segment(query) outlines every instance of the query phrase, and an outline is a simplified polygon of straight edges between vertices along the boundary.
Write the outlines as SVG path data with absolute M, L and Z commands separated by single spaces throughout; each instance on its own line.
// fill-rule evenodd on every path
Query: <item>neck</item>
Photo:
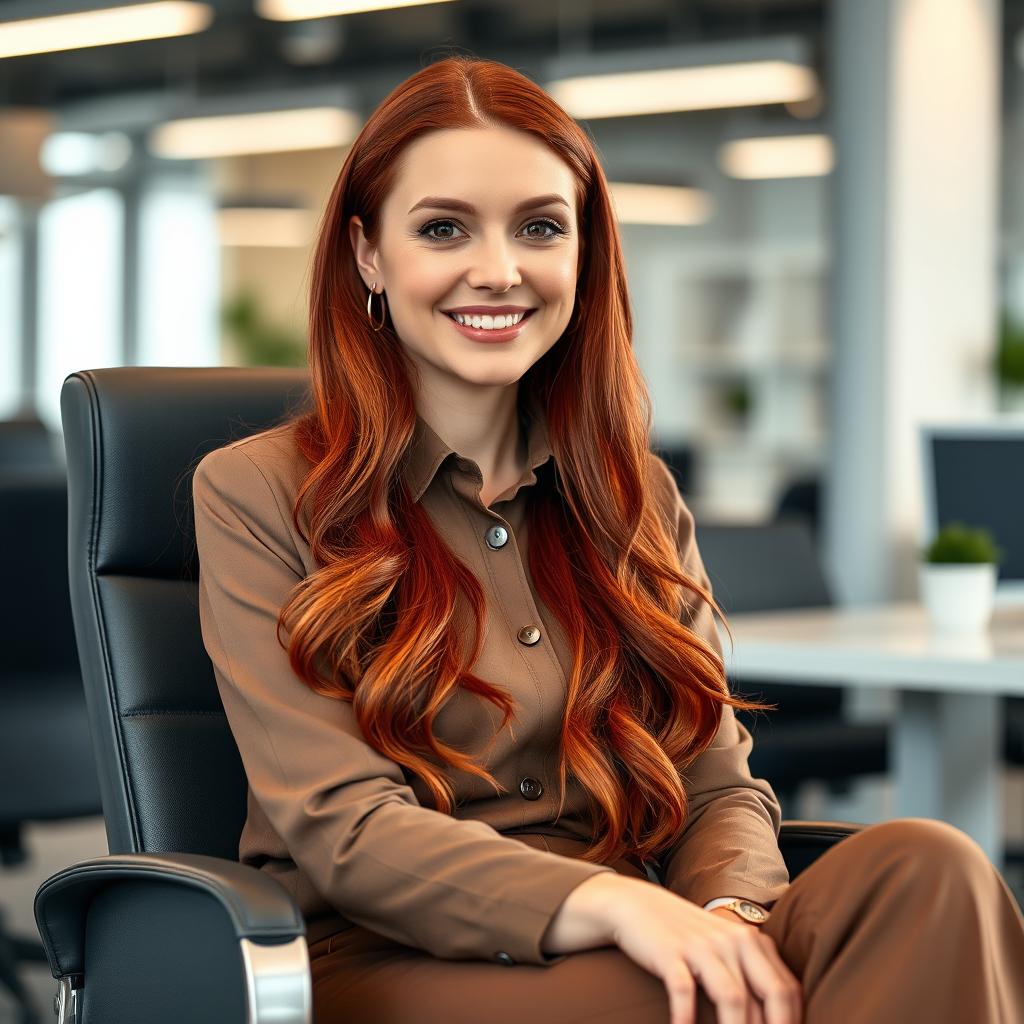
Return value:
M 502 388 L 475 388 L 471 394 L 446 394 L 424 387 L 416 399 L 417 411 L 438 436 L 462 456 L 472 460 L 479 466 L 485 482 L 518 477 L 525 467 L 527 460 L 527 440 L 520 427 L 517 405 L 518 383 Z

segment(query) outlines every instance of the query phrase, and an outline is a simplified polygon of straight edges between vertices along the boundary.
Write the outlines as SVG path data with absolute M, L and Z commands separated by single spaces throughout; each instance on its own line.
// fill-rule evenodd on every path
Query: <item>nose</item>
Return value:
M 514 245 L 498 232 L 488 238 L 482 239 L 479 245 L 474 247 L 469 270 L 467 274 L 467 283 L 474 288 L 502 292 L 522 282 Z

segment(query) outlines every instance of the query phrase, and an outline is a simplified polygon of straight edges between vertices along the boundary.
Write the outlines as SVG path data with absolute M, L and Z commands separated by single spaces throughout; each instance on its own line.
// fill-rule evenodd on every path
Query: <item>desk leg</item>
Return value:
M 999 756 L 1001 734 L 1000 697 L 984 694 L 938 694 L 907 690 L 900 693 L 900 708 L 893 735 L 893 763 L 896 773 L 897 815 L 938 818 L 957 826 L 976 840 L 1000 869 L 1003 851 L 1001 774 Z

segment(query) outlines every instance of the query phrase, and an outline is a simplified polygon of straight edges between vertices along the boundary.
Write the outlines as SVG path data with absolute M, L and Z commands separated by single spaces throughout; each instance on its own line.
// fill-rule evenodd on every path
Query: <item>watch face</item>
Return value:
M 748 920 L 760 923 L 768 920 L 768 914 L 764 909 L 757 905 L 747 901 L 740 901 L 736 906 L 737 910 Z

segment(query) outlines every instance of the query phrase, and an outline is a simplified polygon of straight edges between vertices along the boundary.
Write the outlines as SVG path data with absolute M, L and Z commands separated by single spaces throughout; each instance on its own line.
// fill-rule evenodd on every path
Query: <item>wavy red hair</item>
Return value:
M 686 590 L 717 607 L 709 592 L 682 572 L 674 532 L 653 496 L 649 397 L 632 349 L 632 324 L 621 245 L 603 171 L 585 133 L 550 96 L 520 73 L 498 62 L 458 56 L 432 63 L 398 85 L 369 118 L 347 154 L 322 216 L 312 267 L 308 340 L 313 406 L 293 423 L 297 443 L 310 464 L 292 510 L 297 529 L 305 505 L 311 549 L 320 568 L 297 586 L 279 615 L 291 664 L 298 676 L 319 693 L 350 701 L 367 742 L 423 780 L 441 813 L 453 812 L 453 791 L 444 767 L 470 772 L 507 791 L 482 765 L 433 736 L 432 721 L 457 687 L 464 687 L 503 710 L 502 729 L 516 713 L 513 698 L 470 671 L 480 652 L 484 596 L 478 580 L 446 546 L 403 482 L 402 465 L 416 423 L 416 371 L 388 322 L 379 334 L 371 330 L 347 226 L 357 214 L 372 245 L 379 236 L 379 215 L 404 147 L 431 130 L 503 126 L 533 134 L 554 150 L 574 173 L 581 246 L 576 308 L 563 336 L 521 379 L 545 408 L 558 483 L 532 493 L 528 511 L 529 567 L 540 595 L 569 636 L 574 660 L 564 714 L 560 767 L 562 801 L 570 771 L 590 796 L 595 842 L 584 858 L 605 863 L 627 852 L 651 857 L 672 843 L 687 819 L 683 771 L 712 742 L 724 705 L 758 706 L 730 695 L 721 659 L 713 647 L 682 622 Z M 475 618 L 475 641 L 467 659 L 454 627 L 466 613 Z

